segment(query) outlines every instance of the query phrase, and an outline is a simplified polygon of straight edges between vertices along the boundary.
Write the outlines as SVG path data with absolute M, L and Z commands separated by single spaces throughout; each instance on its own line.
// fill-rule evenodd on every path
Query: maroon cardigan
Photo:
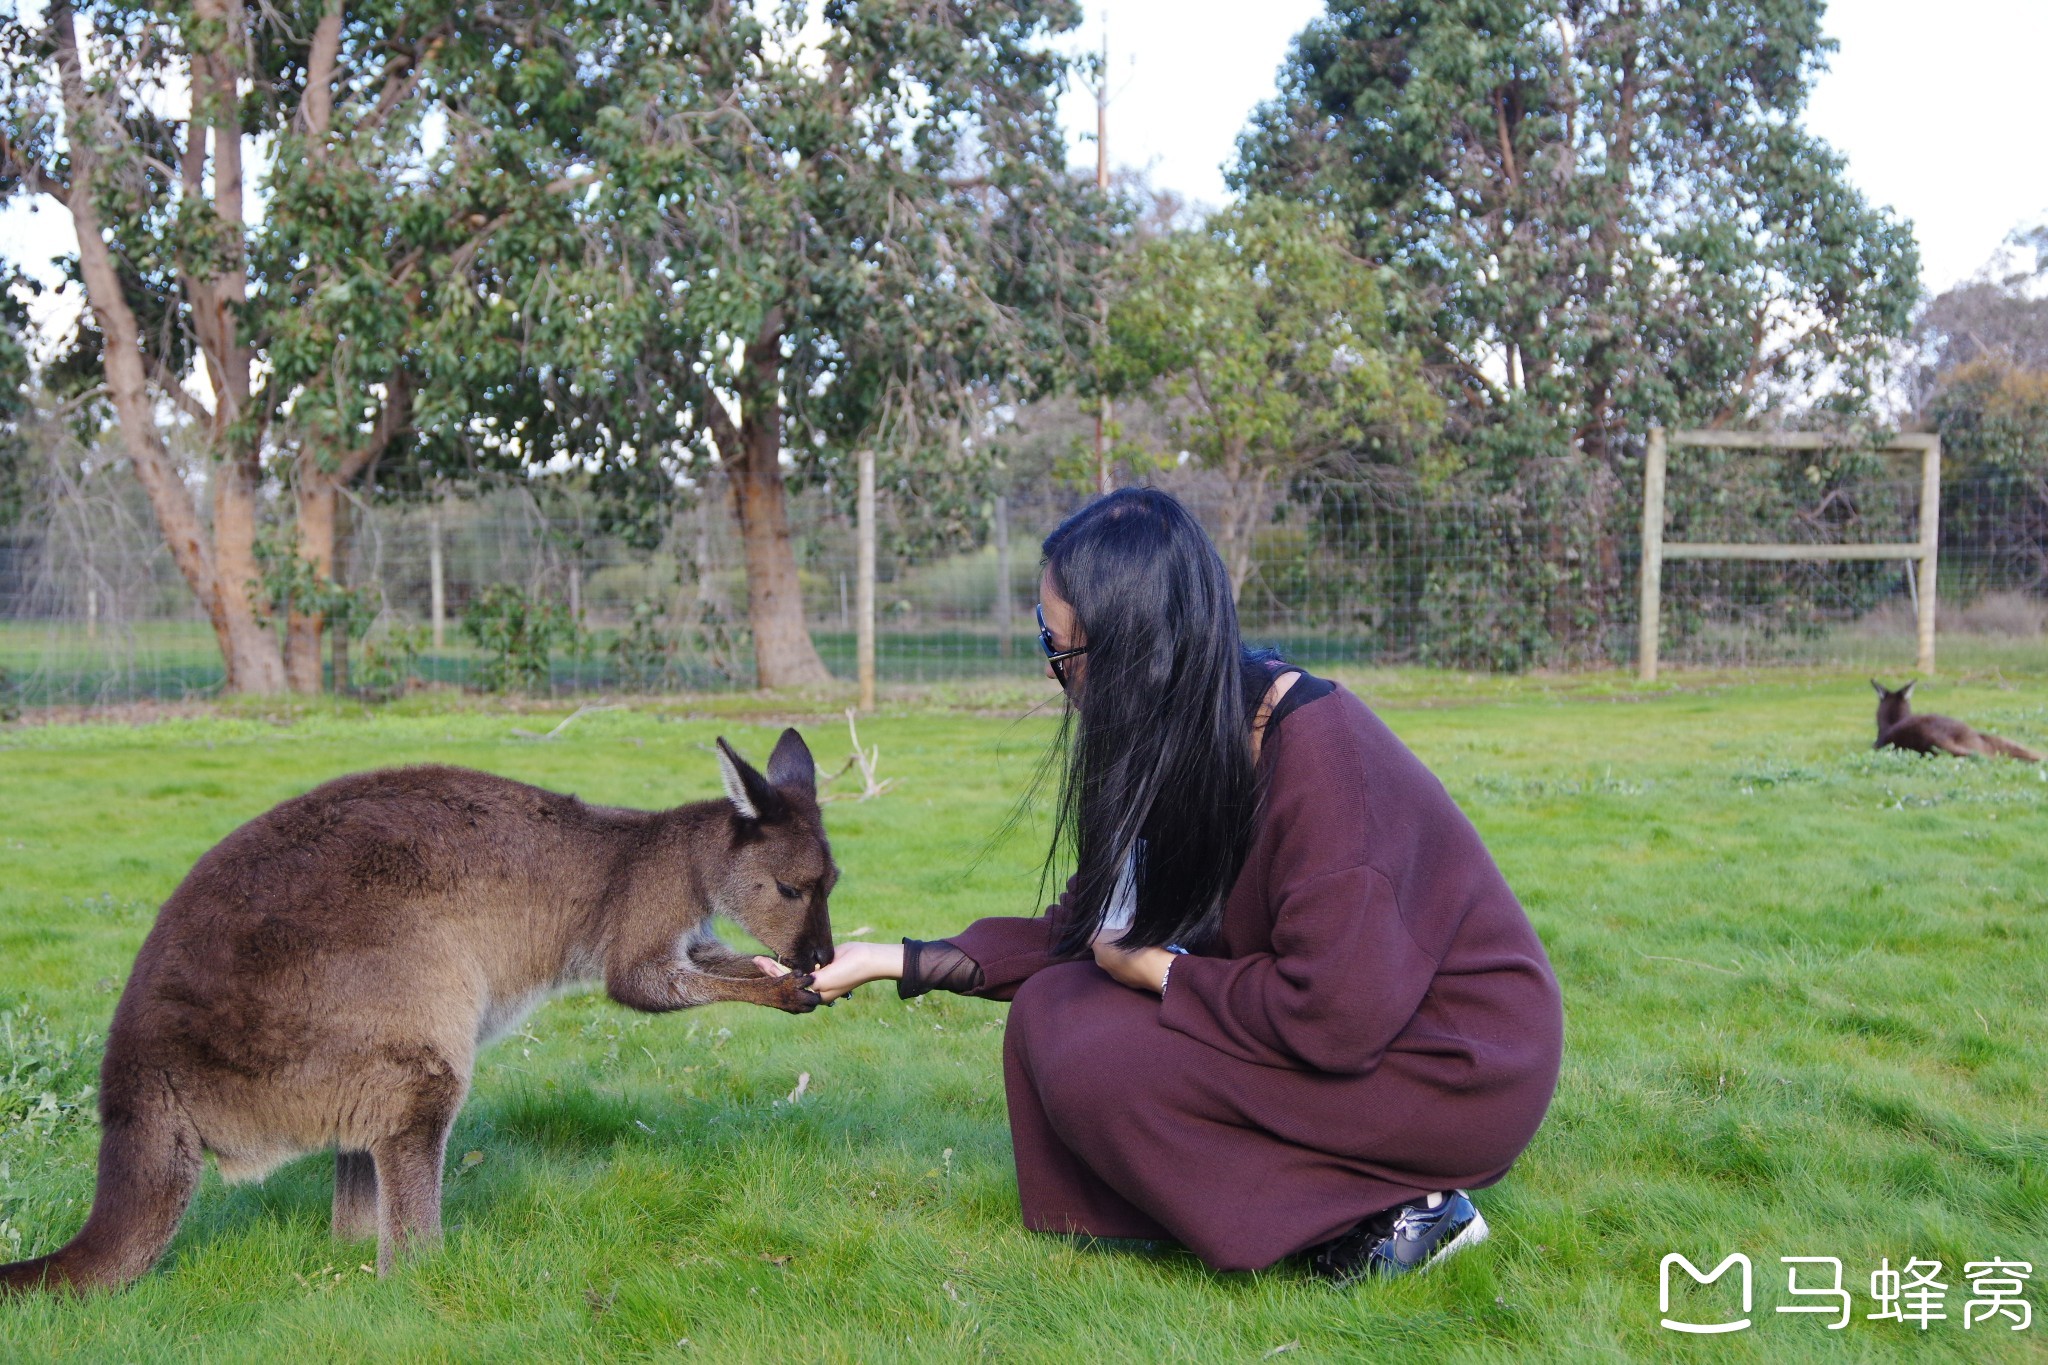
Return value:
M 1202 1080 L 1227 1087 L 1237 1120 L 1338 1158 L 1381 1181 L 1382 1207 L 1418 1190 L 1482 1185 L 1500 1177 L 1533 1135 L 1554 1092 L 1562 1048 L 1562 1011 L 1557 982 L 1534 930 L 1474 829 L 1434 776 L 1358 698 L 1341 687 L 1294 710 L 1267 738 L 1257 766 L 1264 790 L 1252 846 L 1226 900 L 1220 939 L 1174 961 L 1163 999 L 1153 1002 L 1157 1024 L 1204 1045 L 1214 1073 Z M 983 918 L 949 941 L 980 965 L 983 981 L 971 994 L 1007 1001 L 1035 974 L 1062 961 L 1050 950 L 1066 897 L 1041 916 Z M 1275 1075 L 1273 1068 L 1321 1078 L 1307 1092 Z

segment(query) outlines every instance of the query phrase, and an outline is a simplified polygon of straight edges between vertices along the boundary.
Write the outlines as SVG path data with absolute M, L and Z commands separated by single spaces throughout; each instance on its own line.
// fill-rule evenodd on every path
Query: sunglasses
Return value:
M 1037 604 L 1036 609 L 1040 643 L 1046 659 L 1063 690 L 1069 684 L 1064 664 L 1068 659 L 1088 653 L 1087 645 L 1063 651 L 1056 649 L 1055 640 L 1045 621 L 1042 604 Z

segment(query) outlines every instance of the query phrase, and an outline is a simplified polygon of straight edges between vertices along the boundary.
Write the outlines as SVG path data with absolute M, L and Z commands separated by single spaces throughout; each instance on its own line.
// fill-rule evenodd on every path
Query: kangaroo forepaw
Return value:
M 774 995 L 766 1003 L 788 1012 L 800 1014 L 812 1011 L 823 1003 L 822 996 L 810 988 L 814 979 L 810 973 L 792 973 L 773 979 Z

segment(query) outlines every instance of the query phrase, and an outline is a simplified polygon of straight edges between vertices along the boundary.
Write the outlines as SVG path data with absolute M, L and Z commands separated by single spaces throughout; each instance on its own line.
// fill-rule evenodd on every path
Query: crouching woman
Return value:
M 1034 1229 L 1120 1238 L 1174 1238 L 1215 1269 L 1256 1269 L 1306 1251 L 1314 1271 L 1341 1282 L 1413 1269 L 1486 1236 L 1486 1225 L 1464 1191 L 1499 1180 L 1533 1137 L 1554 1091 L 1563 1037 L 1559 990 L 1536 934 L 1473 828 L 1432 775 L 1354 694 L 1241 645 L 1228 577 L 1206 533 L 1170 495 L 1130 489 L 1091 503 L 1047 538 L 1040 613 L 1049 669 L 1068 695 L 1065 768 L 1055 847 L 1076 865 L 1064 895 L 1042 917 L 982 919 L 945 941 L 843 945 L 814 987 L 831 1000 L 869 980 L 896 978 L 905 997 L 936 988 L 1012 1002 L 1005 1039 L 1005 1079 L 1024 1221 Z

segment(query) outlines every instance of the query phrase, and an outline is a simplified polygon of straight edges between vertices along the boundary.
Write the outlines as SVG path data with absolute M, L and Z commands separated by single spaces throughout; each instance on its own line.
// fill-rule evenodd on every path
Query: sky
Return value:
M 1815 89 L 1805 124 L 1847 157 L 1850 179 L 1874 202 L 1912 221 L 1923 253 L 1923 283 L 1935 293 L 1977 273 L 2015 227 L 2048 220 L 2048 154 L 2041 149 L 2040 64 L 2048 48 L 2048 0 L 1832 0 L 1824 26 L 1841 45 Z M 1197 203 L 1216 205 L 1228 200 L 1222 173 L 1253 107 L 1272 94 L 1292 37 L 1325 7 L 1320 0 L 1116 0 L 1107 9 L 1111 162 L 1149 170 L 1153 183 Z M 0 253 L 36 268 L 70 245 L 68 217 L 53 206 L 31 216 L 19 203 L 0 211 Z M 1076 161 L 1093 164 L 1093 94 L 1076 89 L 1063 106 Z M 1085 27 L 1072 40 L 1076 50 L 1102 50 L 1105 8 L 1091 2 Z

